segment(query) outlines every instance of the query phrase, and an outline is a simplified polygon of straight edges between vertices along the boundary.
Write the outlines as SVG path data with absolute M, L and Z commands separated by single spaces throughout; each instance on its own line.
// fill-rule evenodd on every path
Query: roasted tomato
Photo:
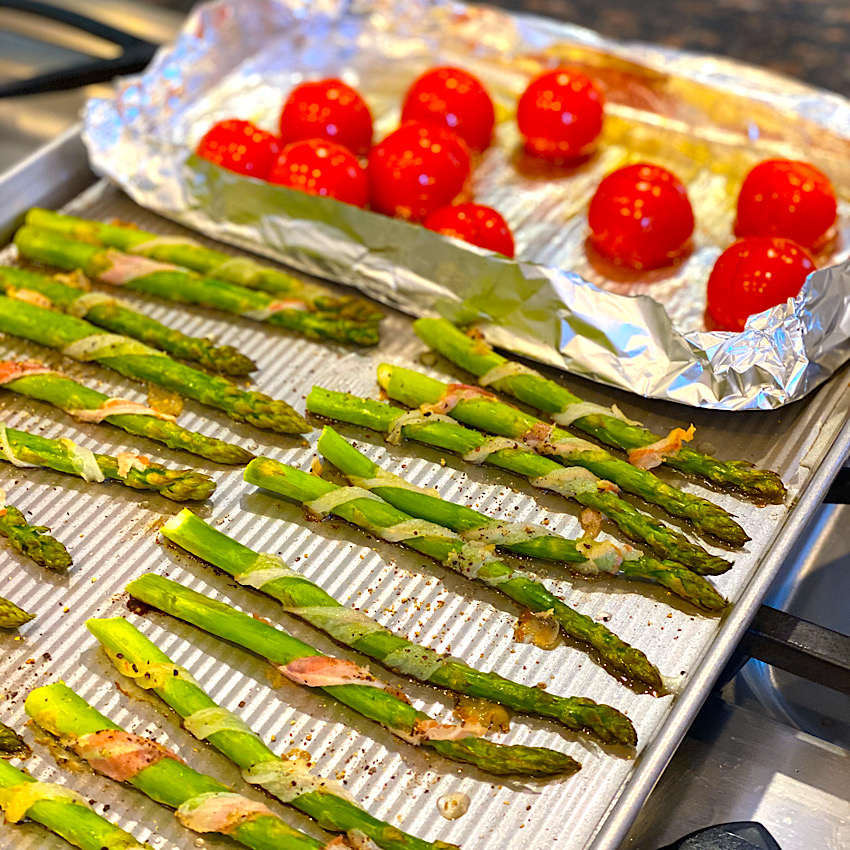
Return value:
M 358 155 L 367 155 L 371 147 L 373 127 L 371 113 L 368 106 L 357 91 L 338 79 L 325 79 L 320 81 L 303 83 L 293 90 L 283 107 L 280 118 L 280 137 L 284 144 L 308 139 L 321 138 L 337 143 Z
M 493 103 L 481 82 L 473 75 L 461 69 L 453 67 L 437 67 L 426 72 L 416 79 L 407 92 L 402 109 L 402 121 L 415 120 L 443 125 L 454 132 L 464 140 L 471 150 L 480 152 L 488 147 L 492 137 L 495 120 Z
M 736 236 L 777 236 L 791 239 L 811 251 L 819 251 L 832 238 L 837 212 L 836 193 L 828 178 L 813 165 L 799 161 L 774 159 L 759 163 L 747 175 L 739 194 L 735 230 Z
M 229 119 L 217 123 L 210 128 L 201 140 L 196 150 L 198 156 L 229 170 L 249 176 L 266 179 L 270 168 L 280 152 L 281 148 L 280 140 L 272 134 L 259 128 L 251 122 L 237 119 Z
M 465 203 L 445 207 L 429 215 L 423 224 L 426 228 L 499 253 L 512 258 L 514 254 L 514 242 L 512 234 L 503 217 L 491 207 L 470 203 Z
M 722 253 L 715 263 L 707 284 L 707 311 L 710 324 L 721 330 L 742 331 L 749 315 L 761 312 L 782 303 L 798 294 L 807 276 L 816 269 L 815 262 L 804 248 L 792 240 L 778 237 L 747 237 L 739 240 Z
M 286 146 L 273 166 L 268 177 L 269 182 L 300 190 L 312 194 L 330 197 L 360 207 L 365 206 L 368 200 L 369 190 L 368 177 L 354 155 L 342 146 L 323 139 L 311 139 L 293 143 Z
M 542 74 L 532 80 L 519 100 L 517 114 L 518 128 L 525 140 L 525 148 L 529 154 L 557 162 L 568 162 L 591 152 L 602 129 L 604 114 L 604 96 L 595 82 L 587 76 L 569 68 L 563 68 Z
M 434 211 L 452 202 L 462 190 L 470 172 L 470 157 L 465 143 L 453 132 L 434 124 L 412 121 L 405 123 L 373 148 L 369 158 L 370 195 L 372 208 L 379 212 L 420 222 Z
M 590 241 L 599 253 L 618 263 L 637 269 L 651 269 L 665 265 L 684 253 L 694 228 L 694 217 L 685 187 L 675 175 L 659 166 L 646 163 L 638 163 L 614 171 L 602 180 L 590 203 L 588 216 L 591 233 Z

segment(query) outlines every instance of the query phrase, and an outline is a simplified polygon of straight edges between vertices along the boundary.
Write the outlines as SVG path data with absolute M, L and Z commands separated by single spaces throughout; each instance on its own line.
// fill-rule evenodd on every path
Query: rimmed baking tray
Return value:
M 67 577 L 55 577 L 0 546 L 0 594 L 18 600 L 38 616 L 19 633 L 0 635 L 0 719 L 20 728 L 28 689 L 61 678 L 116 721 L 169 742 L 188 762 L 244 789 L 237 771 L 218 754 L 194 741 L 165 709 L 117 677 L 83 626 L 88 616 L 128 616 L 179 662 L 187 666 L 216 699 L 236 711 L 280 752 L 297 745 L 311 751 L 321 772 L 340 775 L 348 790 L 373 813 L 423 837 L 450 840 L 468 848 L 586 848 L 614 850 L 666 765 L 797 536 L 806 524 L 850 448 L 848 370 L 843 370 L 806 400 L 774 413 L 725 413 L 689 410 L 701 447 L 729 458 L 744 458 L 779 471 L 790 488 L 788 505 L 759 507 L 724 493 L 709 496 L 736 514 L 753 539 L 717 586 L 736 603 L 722 620 L 703 618 L 665 594 L 634 584 L 569 580 L 556 567 L 528 564 L 578 609 L 605 620 L 616 633 L 640 647 L 668 675 L 688 672 L 681 696 L 659 699 L 630 692 L 575 649 L 560 647 L 550 652 L 512 642 L 515 607 L 493 591 L 466 581 L 418 555 L 373 540 L 339 522 L 308 523 L 300 511 L 242 483 L 240 470 L 218 467 L 106 427 L 77 424 L 51 407 L 0 394 L 3 420 L 49 436 L 66 436 L 111 453 L 130 446 L 171 465 L 209 469 L 219 489 L 197 512 L 247 545 L 278 553 L 342 601 L 356 606 L 410 637 L 478 665 L 561 694 L 581 694 L 618 706 L 634 720 L 642 743 L 633 761 L 612 756 L 546 722 L 517 716 L 504 741 L 544 745 L 568 752 L 584 763 L 583 771 L 569 780 L 546 783 L 500 780 L 417 751 L 329 700 L 269 678 L 269 666 L 239 650 L 158 614 L 141 617 L 129 613 L 122 587 L 135 576 L 152 569 L 277 622 L 322 650 L 354 657 L 284 614 L 270 601 L 157 542 L 157 527 L 179 507 L 156 496 L 111 485 L 88 485 L 49 471 L 0 467 L 0 484 L 33 521 L 50 525 L 74 556 L 75 566 Z M 374 366 L 385 359 L 418 368 L 422 348 L 405 316 L 392 312 L 384 323 L 384 342 L 377 350 L 361 351 L 313 343 L 241 320 L 128 296 L 146 312 L 179 328 L 237 345 L 259 362 L 256 386 L 303 409 L 303 397 L 314 384 L 374 395 Z M 508 519 L 540 521 L 546 515 L 553 529 L 570 537 L 580 533 L 575 513 L 565 501 L 537 494 L 517 479 L 412 444 L 390 449 L 369 432 L 341 429 L 375 459 L 415 482 L 437 487 L 444 497 Z M 0 185 L 0 197 L 22 187 L 0 225 L 8 234 L 25 204 L 70 205 L 77 214 L 134 221 L 157 232 L 174 233 L 177 227 L 144 211 L 107 184 L 98 182 L 74 199 L 81 185 L 94 183 L 73 132 L 34 157 Z M 196 841 L 160 806 L 99 776 L 59 771 L 47 748 L 38 745 L 28 767 L 37 778 L 70 783 L 108 812 L 109 817 L 158 848 L 184 848 Z M 189 402 L 181 422 L 307 469 L 314 458 L 315 432 L 302 441 L 245 428 Z M 12 339 L 1 339 L 0 356 L 37 357 L 116 394 L 142 400 L 145 389 L 99 367 L 72 363 L 45 349 Z M 591 401 L 616 404 L 659 432 L 681 421 L 684 409 L 568 378 Z M 64 846 L 37 826 L 0 826 L 0 844 L 26 850 Z M 452 701 L 433 689 L 387 676 L 430 713 L 448 715 Z M 452 823 L 439 817 L 435 799 L 449 791 L 466 791 L 473 801 L 468 815 Z M 296 811 L 272 805 L 292 822 L 314 833 L 316 828 Z M 665 469 L 658 474 L 694 493 L 705 489 Z M 207 848 L 232 847 L 227 840 L 203 837 Z

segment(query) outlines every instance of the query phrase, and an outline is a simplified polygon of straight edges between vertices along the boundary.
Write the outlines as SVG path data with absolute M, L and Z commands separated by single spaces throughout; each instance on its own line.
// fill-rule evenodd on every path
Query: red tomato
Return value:
M 465 143 L 452 132 L 438 125 L 412 121 L 404 124 L 373 148 L 369 157 L 369 173 L 372 208 L 379 212 L 419 222 L 436 210 L 450 203 L 462 190 L 470 172 L 470 157 Z
M 489 146 L 495 122 L 494 108 L 490 97 L 480 81 L 473 75 L 461 69 L 452 67 L 437 67 L 426 72 L 416 79 L 407 92 L 402 109 L 402 121 L 416 120 L 443 125 L 461 137 L 472 150 L 481 152 Z
M 454 237 L 512 258 L 514 254 L 514 242 L 512 234 L 503 217 L 493 208 L 472 203 L 464 203 L 440 209 L 428 216 L 424 223 L 424 227 L 442 234 Z
M 368 106 L 356 90 L 337 79 L 327 79 L 319 81 L 302 83 L 293 90 L 283 107 L 280 118 L 280 136 L 284 144 L 314 138 L 323 138 L 341 145 L 358 155 L 366 155 L 371 147 L 372 135 L 372 117 Z
M 210 128 L 201 140 L 196 150 L 198 156 L 226 169 L 249 176 L 265 179 L 271 166 L 281 150 L 280 140 L 275 136 L 255 126 L 252 122 L 236 119 L 229 119 L 217 123 Z
M 720 330 L 742 331 L 749 316 L 782 303 L 798 294 L 807 276 L 816 269 L 815 262 L 804 248 L 791 240 L 777 237 L 748 237 L 739 240 L 723 252 L 715 263 L 707 284 L 707 313 Z
M 813 165 L 799 161 L 775 159 L 759 163 L 748 174 L 740 190 L 735 231 L 736 236 L 779 236 L 792 239 L 809 250 L 817 251 L 830 240 L 837 213 L 836 193 L 828 178 Z
M 694 228 L 694 217 L 685 187 L 675 175 L 657 165 L 638 163 L 614 171 L 602 180 L 590 202 L 588 218 L 591 231 L 590 243 L 603 255 L 618 263 L 638 269 L 651 269 L 665 265 L 683 253 Z
M 517 111 L 518 128 L 525 139 L 525 148 L 529 154 L 555 161 L 570 161 L 589 153 L 602 129 L 604 113 L 604 95 L 592 79 L 572 69 L 562 68 L 540 75 L 532 80 L 520 98 Z
M 330 197 L 362 208 L 367 204 L 369 192 L 368 177 L 354 155 L 342 146 L 322 139 L 311 139 L 293 143 L 286 146 L 273 166 L 268 177 L 269 182 L 300 190 L 310 194 Z

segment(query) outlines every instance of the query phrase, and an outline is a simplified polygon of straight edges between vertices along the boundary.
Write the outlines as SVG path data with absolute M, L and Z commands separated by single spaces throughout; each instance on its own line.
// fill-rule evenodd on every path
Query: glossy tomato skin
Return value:
M 804 248 L 792 240 L 778 237 L 746 237 L 737 241 L 720 255 L 713 268 L 707 286 L 707 313 L 716 328 L 721 330 L 742 331 L 748 317 L 782 303 L 798 294 L 808 274 L 816 269 L 815 262 Z
M 280 137 L 284 144 L 315 138 L 322 138 L 339 144 L 358 155 L 367 155 L 371 147 L 373 128 L 372 116 L 368 106 L 357 91 L 340 80 L 331 78 L 319 81 L 302 83 L 293 90 L 283 107 L 280 118 Z
M 251 122 L 237 119 L 229 119 L 217 123 L 210 128 L 199 143 L 196 152 L 198 156 L 226 169 L 249 176 L 265 179 L 282 146 L 279 139 L 272 134 L 259 128 Z
M 412 121 L 405 123 L 373 148 L 369 157 L 370 204 L 375 211 L 414 221 L 422 221 L 432 212 L 451 203 L 463 189 L 470 172 L 470 156 L 465 143 L 449 130 L 434 124 Z
M 439 233 L 450 236 L 504 255 L 510 258 L 514 258 L 515 248 L 512 233 L 504 219 L 494 208 L 472 203 L 463 203 L 442 208 L 428 216 L 424 222 L 424 226 Z
M 368 179 L 365 172 L 354 155 L 342 146 L 323 139 L 310 139 L 293 143 L 285 147 L 269 173 L 269 182 L 293 188 L 311 194 L 329 197 L 360 207 L 365 206 L 368 201 L 369 190 Z
M 739 193 L 735 231 L 736 236 L 776 236 L 789 238 L 811 251 L 819 251 L 832 236 L 837 213 L 837 203 L 835 190 L 826 175 L 808 162 L 774 159 L 759 163 L 748 174 Z
M 540 75 L 532 80 L 520 98 L 517 110 L 518 127 L 525 140 L 525 149 L 529 154 L 557 162 L 570 162 L 591 152 L 602 129 L 604 118 L 604 96 L 600 88 L 590 77 L 568 68 L 561 68 Z
M 694 229 L 693 212 L 684 185 L 675 175 L 659 166 L 647 163 L 637 163 L 614 171 L 601 181 L 590 203 L 588 216 L 591 233 L 590 240 L 598 252 L 617 263 L 637 269 L 652 269 L 666 265 L 684 253 Z
M 415 120 L 439 124 L 446 127 L 462 138 L 471 150 L 478 152 L 485 150 L 491 142 L 495 121 L 495 113 L 492 101 L 484 86 L 476 77 L 462 69 L 451 67 L 438 67 L 427 71 L 415 80 L 406 94 L 402 109 L 402 121 Z

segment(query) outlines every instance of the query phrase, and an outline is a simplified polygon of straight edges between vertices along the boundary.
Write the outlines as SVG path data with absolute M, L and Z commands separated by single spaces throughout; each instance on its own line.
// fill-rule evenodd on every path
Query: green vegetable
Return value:
M 46 526 L 30 525 L 18 508 L 7 504 L 0 516 L 0 535 L 6 538 L 15 550 L 34 561 L 39 565 L 58 572 L 66 571 L 72 564 L 72 559 L 64 545 L 47 533 L 50 529 Z

